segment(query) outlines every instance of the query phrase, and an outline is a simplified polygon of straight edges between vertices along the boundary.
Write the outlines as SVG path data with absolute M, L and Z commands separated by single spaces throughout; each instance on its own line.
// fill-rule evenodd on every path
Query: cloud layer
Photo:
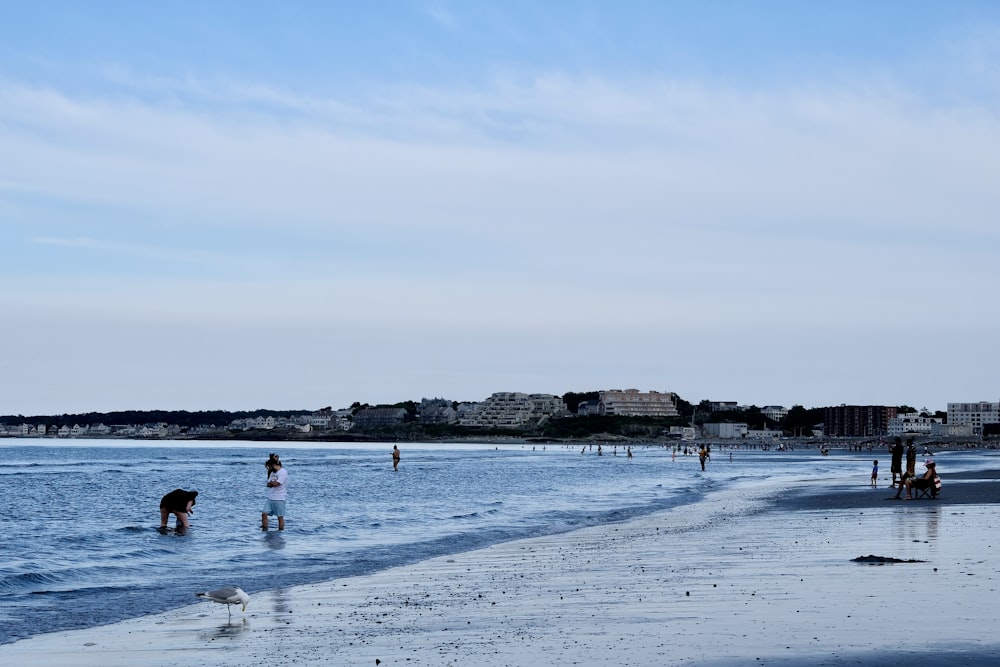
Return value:
M 884 75 L 760 87 L 646 74 L 618 78 L 559 70 L 499 73 L 475 83 L 378 82 L 342 95 L 296 89 L 252 78 L 145 75 L 111 66 L 99 87 L 84 91 L 7 76 L 0 90 L 0 238 L 6 249 L 0 298 L 6 344 L 0 412 L 38 413 L 141 408 L 187 409 L 312 407 L 439 396 L 473 401 L 499 390 L 560 392 L 622 387 L 676 391 L 685 397 L 767 404 L 911 403 L 942 410 L 948 400 L 996 400 L 996 364 L 956 360 L 955 350 L 988 349 L 1000 327 L 990 296 L 1000 287 L 996 269 L 1000 119 L 989 97 L 939 97 Z M 438 20 L 456 22 L 442 7 Z

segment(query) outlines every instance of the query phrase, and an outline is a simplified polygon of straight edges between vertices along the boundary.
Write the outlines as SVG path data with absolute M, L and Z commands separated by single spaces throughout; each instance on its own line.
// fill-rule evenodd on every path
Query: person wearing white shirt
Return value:
M 284 469 L 279 459 L 275 457 L 268 462 L 269 472 L 267 483 L 268 491 L 266 504 L 262 512 L 261 529 L 266 531 L 269 527 L 269 516 L 273 515 L 278 517 L 278 530 L 283 532 L 285 525 L 285 510 L 287 495 L 288 473 Z

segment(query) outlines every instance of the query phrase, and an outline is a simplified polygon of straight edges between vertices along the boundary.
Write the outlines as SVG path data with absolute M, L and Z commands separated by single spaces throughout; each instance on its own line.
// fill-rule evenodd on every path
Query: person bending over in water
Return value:
M 166 529 L 170 513 L 174 514 L 176 518 L 175 529 L 181 533 L 190 526 L 189 517 L 193 512 L 193 507 L 196 503 L 197 491 L 188 491 L 181 489 L 176 489 L 163 496 L 160 502 L 161 529 Z

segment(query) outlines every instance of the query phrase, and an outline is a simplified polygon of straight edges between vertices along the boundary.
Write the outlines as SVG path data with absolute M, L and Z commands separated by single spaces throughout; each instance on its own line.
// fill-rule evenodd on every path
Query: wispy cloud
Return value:
M 38 333 L 69 312 L 99 342 L 105 320 L 155 332 L 150 337 L 180 358 L 204 339 L 216 351 L 290 350 L 305 361 L 357 349 L 424 350 L 421 361 L 373 369 L 348 358 L 340 362 L 356 383 L 377 373 L 408 378 L 402 396 L 419 397 L 422 368 L 453 378 L 493 372 L 498 358 L 561 380 L 551 390 L 589 389 L 623 376 L 623 384 L 696 392 L 704 370 L 693 360 L 714 358 L 746 372 L 739 380 L 748 393 L 780 354 L 802 370 L 850 337 L 877 362 L 892 354 L 918 354 L 926 343 L 910 337 L 908 321 L 893 317 L 893 301 L 914 299 L 974 313 L 982 309 L 982 294 L 995 291 L 996 212 L 1000 205 L 993 174 L 1000 173 L 1000 115 L 989 103 L 952 103 L 890 81 L 749 90 L 651 75 L 620 79 L 561 71 L 507 73 L 474 85 L 384 84 L 338 95 L 295 90 L 261 80 L 150 76 L 123 69 L 110 72 L 112 91 L 81 93 L 7 79 L 0 88 L 0 200 L 7 210 L 1 234 L 44 260 L 57 250 L 128 265 L 127 276 L 34 272 L 0 296 L 0 312 L 15 306 Z M 937 334 L 936 346 L 959 339 L 924 311 L 920 326 Z M 974 333 L 979 342 L 997 331 L 992 319 Z M 489 392 L 455 380 L 467 399 Z M 143 270 L 161 263 L 184 268 L 175 274 Z M 518 380 L 513 373 L 490 380 L 495 390 Z M 600 380 L 572 374 L 574 364 L 593 370 Z M 32 334 L 22 344 L 44 354 Z M 816 373 L 842 372 L 834 360 Z
M 610 222 L 627 226 L 752 226 L 760 232 L 819 217 L 849 229 L 858 224 L 890 230 L 937 229 L 947 215 L 950 225 L 988 234 L 996 198 L 984 175 L 996 172 L 1000 123 L 989 108 L 938 108 L 896 91 L 779 92 L 755 95 L 656 83 L 625 89 L 606 82 L 560 78 L 517 84 L 506 81 L 477 91 L 385 90 L 377 101 L 345 103 L 281 93 L 274 96 L 309 114 L 287 122 L 222 110 L 152 108 L 138 102 L 76 99 L 50 92 L 2 95 L 34 134 L 0 137 L 22 166 L 15 177 L 83 199 L 102 197 L 128 205 L 150 204 L 217 224 L 281 219 L 281 224 L 406 228 L 417 215 L 424 229 L 457 229 L 530 226 L 537 234 L 535 219 L 571 218 L 578 229 L 593 231 Z M 950 215 L 962 201 L 962 216 Z M 815 229 L 829 234 L 829 224 Z
M 459 23 L 458 19 L 455 13 L 449 10 L 445 4 L 441 2 L 432 2 L 424 5 L 424 13 L 437 24 L 450 30 L 454 30 L 458 27 Z

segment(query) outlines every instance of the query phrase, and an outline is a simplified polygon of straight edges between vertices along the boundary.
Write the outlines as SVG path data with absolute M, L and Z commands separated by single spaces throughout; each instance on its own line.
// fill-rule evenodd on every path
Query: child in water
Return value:
M 874 488 L 877 486 L 878 466 L 878 460 L 873 460 L 873 467 L 871 475 L 871 487 Z

